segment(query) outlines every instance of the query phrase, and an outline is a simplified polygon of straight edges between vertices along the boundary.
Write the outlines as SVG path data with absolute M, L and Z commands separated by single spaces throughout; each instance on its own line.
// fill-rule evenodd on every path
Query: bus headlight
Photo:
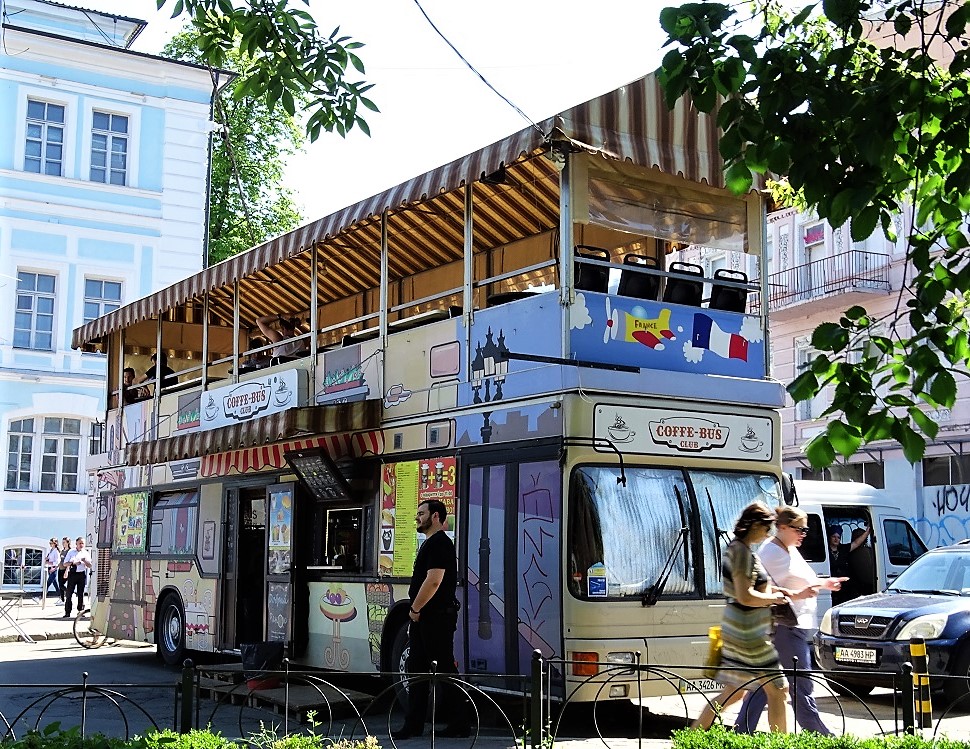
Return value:
M 819 628 L 819 631 L 823 634 L 832 636 L 834 634 L 832 626 L 832 609 L 828 609 L 822 617 Z
M 617 664 L 632 665 L 635 660 L 635 656 L 633 652 L 611 652 L 607 654 L 606 661 L 612 664 Z
M 612 664 L 628 666 L 632 666 L 635 661 L 635 653 L 627 651 L 622 651 L 618 652 L 609 652 L 606 657 L 607 663 Z M 635 671 L 631 668 L 613 671 L 617 675 L 631 675 Z
M 948 617 L 944 614 L 931 614 L 918 617 L 906 623 L 896 636 L 895 640 L 908 640 L 915 637 L 926 639 L 934 639 L 939 637 L 945 627 Z

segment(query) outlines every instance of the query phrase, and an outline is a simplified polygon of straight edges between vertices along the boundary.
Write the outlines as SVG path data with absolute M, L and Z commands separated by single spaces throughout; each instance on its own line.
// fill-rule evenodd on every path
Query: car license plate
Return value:
M 702 679 L 680 680 L 679 685 L 679 692 L 683 694 L 714 692 L 719 692 L 723 686 L 715 680 L 707 678 L 700 678 Z
M 868 648 L 857 648 L 835 647 L 835 660 L 840 662 L 859 663 L 875 665 L 877 660 L 877 650 Z

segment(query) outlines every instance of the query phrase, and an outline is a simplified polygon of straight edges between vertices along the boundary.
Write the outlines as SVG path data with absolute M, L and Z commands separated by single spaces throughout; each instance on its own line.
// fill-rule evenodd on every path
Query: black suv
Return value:
M 885 592 L 852 600 L 831 609 L 825 613 L 815 640 L 815 655 L 821 670 L 834 681 L 858 694 L 868 693 L 875 686 L 899 686 L 903 663 L 912 661 L 909 652 L 910 637 L 925 638 L 930 673 L 967 677 L 970 672 L 970 544 L 963 542 L 956 545 L 932 550 L 921 556 L 894 581 Z M 967 680 L 946 679 L 942 684 L 947 697 L 955 700 L 968 692 Z

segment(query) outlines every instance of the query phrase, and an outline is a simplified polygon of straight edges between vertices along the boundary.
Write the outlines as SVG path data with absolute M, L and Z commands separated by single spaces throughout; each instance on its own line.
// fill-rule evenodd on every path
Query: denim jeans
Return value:
M 798 672 L 811 670 L 811 641 L 814 631 L 777 624 L 773 638 L 783 668 L 792 669 L 793 657 L 798 657 Z M 831 731 L 822 723 L 813 694 L 814 682 L 810 676 L 800 674 L 796 679 L 789 678 L 789 684 L 796 721 L 802 729 L 816 732 L 823 735 L 832 735 Z M 754 733 L 768 699 L 763 688 L 747 693 L 735 723 L 735 730 L 744 733 Z

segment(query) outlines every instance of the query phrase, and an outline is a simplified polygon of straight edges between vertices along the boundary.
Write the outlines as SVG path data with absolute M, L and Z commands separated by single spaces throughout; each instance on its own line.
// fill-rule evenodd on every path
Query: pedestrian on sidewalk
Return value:
M 66 559 L 67 555 L 73 551 L 69 537 L 63 537 L 60 552 L 60 559 L 59 572 L 58 576 L 61 602 L 65 602 L 65 594 L 67 583 L 67 572 L 68 574 Z
M 59 580 L 59 576 L 61 557 L 56 537 L 50 539 L 49 543 L 50 547 L 45 558 L 45 564 L 47 572 L 47 578 L 45 588 L 45 594 L 53 586 L 55 595 L 61 596 L 61 589 Z
M 811 643 L 817 628 L 817 596 L 820 589 L 839 591 L 845 578 L 819 578 L 800 553 L 799 549 L 809 531 L 807 514 L 797 507 L 785 507 L 778 510 L 775 535 L 761 546 L 758 553 L 775 589 L 785 591 L 791 602 L 791 610 L 794 620 L 775 620 L 772 639 L 784 668 L 791 668 L 796 657 L 800 676 L 794 680 L 794 693 L 792 697 L 797 722 L 803 729 L 831 737 L 832 732 L 821 719 L 813 694 L 814 681 L 811 676 Z M 748 692 L 736 721 L 735 730 L 741 733 L 754 733 L 767 700 L 764 689 Z
M 76 542 L 76 549 L 68 553 L 66 561 L 68 571 L 64 618 L 70 618 L 72 614 L 72 597 L 76 592 L 79 612 L 84 611 L 84 595 L 87 573 L 93 566 L 92 559 L 90 553 L 85 547 L 85 543 L 83 537 L 77 537 Z

